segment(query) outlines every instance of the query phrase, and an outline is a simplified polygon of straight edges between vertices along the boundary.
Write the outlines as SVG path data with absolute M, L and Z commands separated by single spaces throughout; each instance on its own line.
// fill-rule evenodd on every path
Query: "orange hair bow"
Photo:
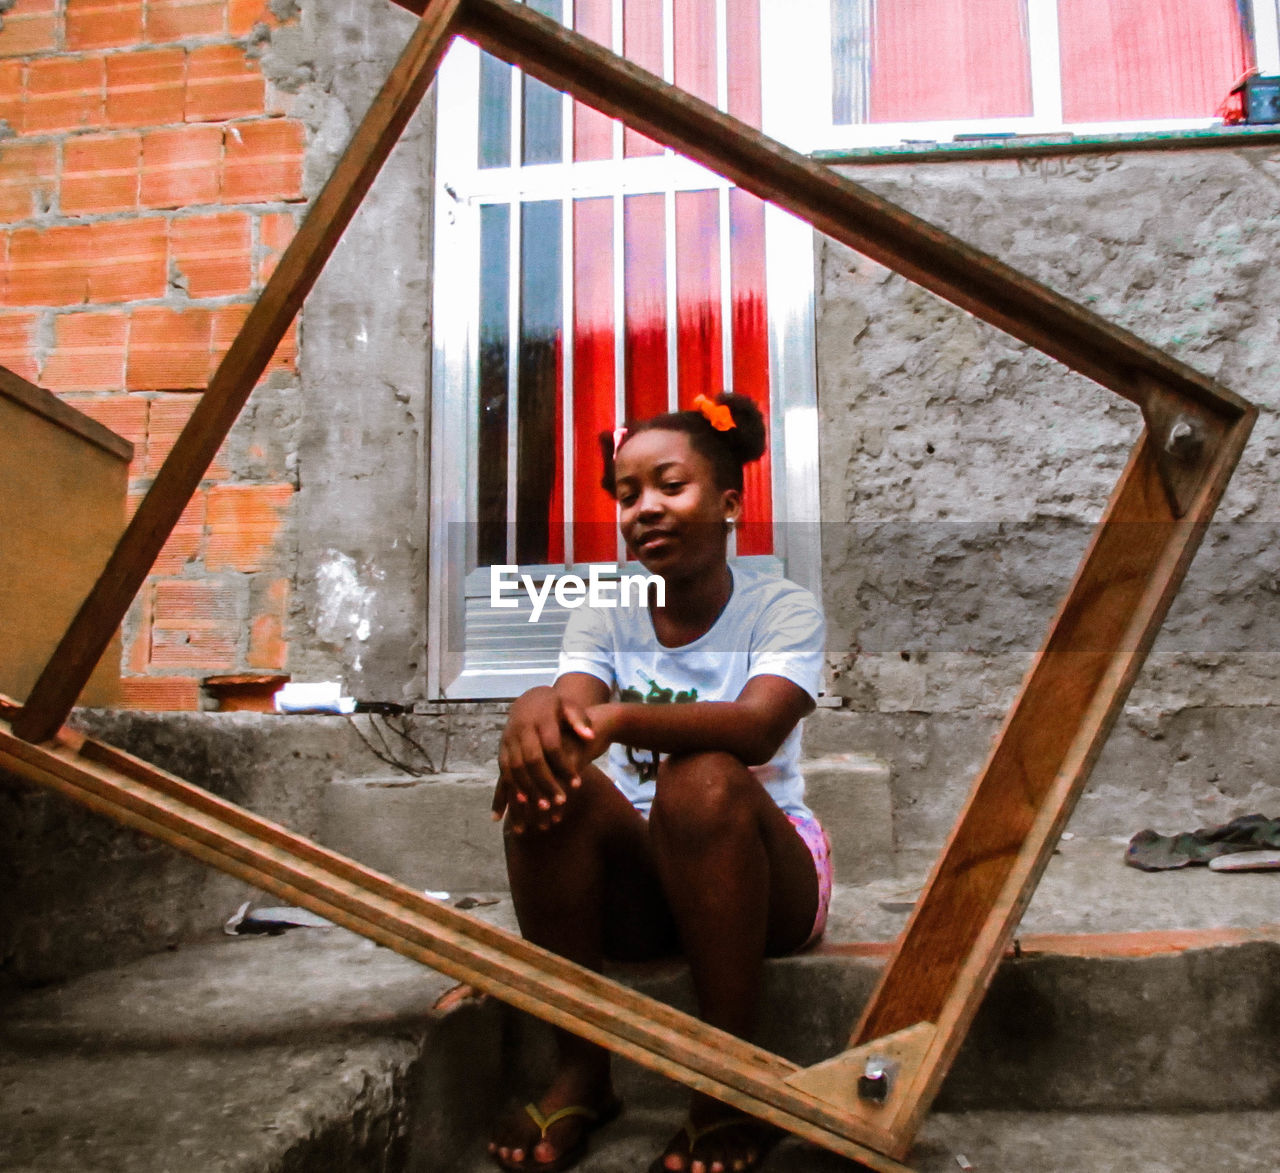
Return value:
M 736 427 L 728 405 L 715 403 L 700 393 L 693 401 L 693 409 L 701 413 L 717 431 L 726 431 Z

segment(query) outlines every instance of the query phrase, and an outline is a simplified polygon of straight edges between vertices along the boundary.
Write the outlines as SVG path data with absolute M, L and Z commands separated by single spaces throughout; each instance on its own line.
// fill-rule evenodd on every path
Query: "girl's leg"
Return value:
M 658 870 L 687 955 L 702 1016 L 707 1022 L 743 1037 L 753 1029 L 764 956 L 798 948 L 809 938 L 818 906 L 818 882 L 812 855 L 793 826 L 742 762 L 725 753 L 699 753 L 672 757 L 661 764 L 650 822 L 650 835 Z M 719 1128 L 691 1155 L 683 1133 L 674 1140 L 661 1164 L 671 1170 L 711 1168 L 714 1160 L 730 1170 L 736 1162 L 753 1163 L 761 1150 L 762 1129 L 744 1118 L 742 1129 Z M 733 1114 L 710 1098 L 694 1096 L 690 1118 L 698 1130 Z
M 658 871 L 690 965 L 704 1020 L 741 1036 L 751 1031 L 764 956 L 799 948 L 812 928 L 818 903 L 818 883 L 812 855 L 800 836 L 757 779 L 736 757 L 723 753 L 698 753 L 672 757 L 661 763 L 649 829 Z
M 529 828 L 517 835 L 508 823 L 504 833 L 509 878 L 519 925 L 525 938 L 586 967 L 599 971 L 604 955 L 644 957 L 673 952 L 677 947 L 676 930 L 664 902 L 643 819 L 598 767 L 584 769 L 580 788 L 570 793 L 561 821 L 544 831 Z M 566 1031 L 556 1030 L 557 1068 L 537 1107 L 544 1117 L 573 1104 L 598 1112 L 613 1104 L 608 1051 Z M 586 1123 L 581 1116 L 572 1116 L 551 1127 L 542 1140 L 532 1120 L 523 1112 L 501 1128 L 489 1151 L 509 1166 L 547 1164 L 576 1143 Z

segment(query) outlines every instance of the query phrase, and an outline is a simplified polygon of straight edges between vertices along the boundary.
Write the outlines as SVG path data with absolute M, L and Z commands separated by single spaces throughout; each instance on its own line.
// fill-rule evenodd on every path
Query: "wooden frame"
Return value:
M 899 1170 L 1143 661 L 1245 444 L 1257 410 L 1212 380 L 1029 278 L 512 0 L 396 0 L 421 17 L 410 42 L 228 352 L 100 578 L 22 708 L 4 707 L 0 733 L 0 764 L 454 976 L 877 1170 Z M 453 35 L 465 36 L 485 49 L 702 163 L 1139 405 L 1146 424 L 1057 616 L 844 1055 L 804 1070 L 454 911 L 108 747 L 58 732 L 71 706 L 336 242 L 425 90 Z M 869 1059 L 894 1073 L 872 1083 L 881 1100 L 858 1094 Z

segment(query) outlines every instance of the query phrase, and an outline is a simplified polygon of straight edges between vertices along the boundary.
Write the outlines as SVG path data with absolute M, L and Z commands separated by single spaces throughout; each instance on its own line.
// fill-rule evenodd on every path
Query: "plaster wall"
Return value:
M 844 247 L 824 240 L 819 261 L 818 319 L 824 574 L 832 687 L 845 698 L 846 711 L 824 714 L 811 733 L 809 750 L 847 749 L 850 741 L 893 762 L 901 844 L 937 843 L 944 835 L 1039 642 L 1142 424 L 1137 408 Z M 1276 701 L 1280 495 L 1272 470 L 1280 441 L 1274 408 L 1280 396 L 1280 289 L 1279 152 L 1254 148 L 848 168 L 851 177 L 1158 345 L 1264 407 L 1247 452 L 1076 818 L 1092 833 L 1131 834 L 1149 817 L 1214 822 L 1275 804 L 1280 769 L 1269 752 Z
M 411 121 L 329 261 L 305 305 L 300 410 L 297 432 L 296 575 L 292 609 L 289 669 L 296 680 L 341 679 L 353 695 L 396 702 L 424 696 L 426 620 L 426 436 L 429 424 L 431 218 L 433 91 Z M 307 188 L 314 198 L 412 33 L 416 18 L 393 5 L 347 0 L 316 0 L 300 6 L 299 19 L 275 32 L 261 62 L 269 81 L 298 95 L 295 109 L 308 126 Z

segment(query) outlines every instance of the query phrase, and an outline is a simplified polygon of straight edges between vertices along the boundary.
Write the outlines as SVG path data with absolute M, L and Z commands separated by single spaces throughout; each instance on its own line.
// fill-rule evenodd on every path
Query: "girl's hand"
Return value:
M 499 776 L 492 807 L 495 820 L 510 809 L 514 829 L 518 832 L 532 826 L 542 830 L 559 821 L 569 793 L 579 785 L 580 736 L 573 731 L 575 725 L 586 729 L 586 715 L 581 706 L 560 696 L 552 687 L 541 687 L 527 691 L 513 704 L 498 752 Z
M 508 807 L 511 828 L 516 835 L 532 827 L 541 831 L 560 822 L 575 790 L 580 786 L 581 771 L 604 752 L 613 739 L 604 705 L 589 706 L 585 709 L 565 699 L 562 709 L 564 723 L 563 736 L 563 752 L 576 771 L 563 802 L 553 804 L 549 812 L 539 806 L 532 809 L 519 795 Z M 498 800 L 495 796 L 495 813 Z

